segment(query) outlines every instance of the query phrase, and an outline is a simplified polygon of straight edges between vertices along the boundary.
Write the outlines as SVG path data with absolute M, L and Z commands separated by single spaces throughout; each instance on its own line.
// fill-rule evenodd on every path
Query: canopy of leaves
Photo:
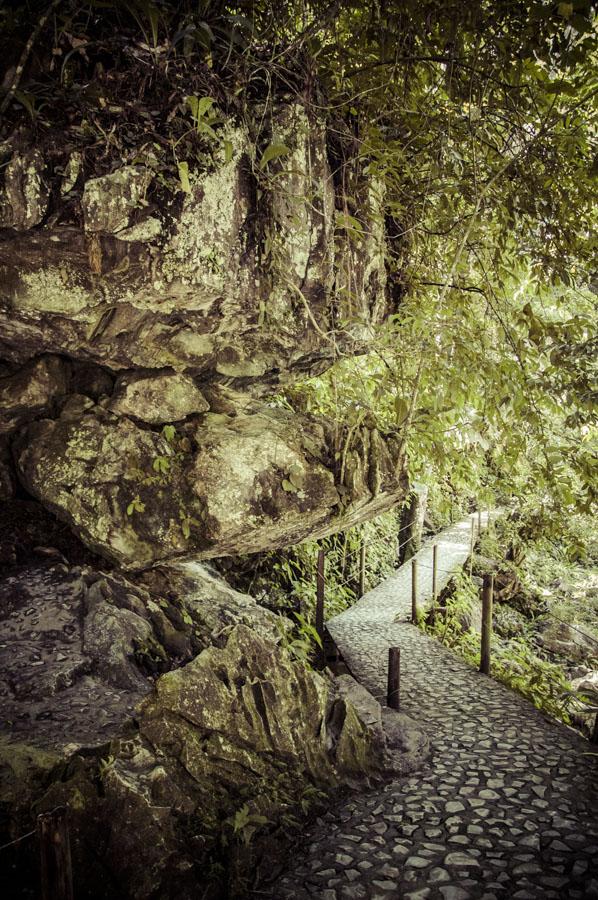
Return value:
M 455 490 L 532 494 L 546 507 L 588 510 L 596 497 L 596 445 L 595 186 L 598 170 L 596 136 L 596 9 L 589 0 L 558 3 L 545 0 L 376 0 L 372 3 L 293 0 L 228 3 L 106 0 L 31 2 L 0 10 L 0 47 L 6 67 L 2 85 L 3 139 L 27 123 L 27 139 L 49 141 L 54 134 L 83 148 L 88 164 L 111 169 L 117 160 L 156 156 L 158 170 L 179 182 L 176 149 L 185 146 L 184 159 L 192 159 L 221 112 L 241 117 L 261 103 L 264 120 L 274 100 L 300 97 L 312 115 L 327 119 L 342 239 L 358 242 L 368 237 L 360 201 L 352 189 L 354 171 L 364 171 L 380 189 L 387 235 L 386 266 L 397 313 L 371 340 L 374 351 L 366 359 L 340 360 L 328 375 L 293 392 L 289 400 L 343 419 L 373 417 L 382 427 L 399 429 L 407 446 L 412 475 L 444 481 Z M 320 323 L 331 335 L 352 322 Z

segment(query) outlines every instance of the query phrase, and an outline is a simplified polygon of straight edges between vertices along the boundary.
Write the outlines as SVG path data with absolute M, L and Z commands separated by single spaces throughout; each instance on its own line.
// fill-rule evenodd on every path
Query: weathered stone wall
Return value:
M 281 829 L 281 818 L 309 805 L 320 792 L 361 779 L 414 768 L 425 749 L 425 739 L 402 717 L 388 740 L 381 726 L 378 704 L 327 674 L 320 674 L 292 658 L 286 646 L 284 620 L 258 606 L 250 597 L 237 593 L 197 563 L 151 571 L 136 582 L 84 568 L 45 563 L 33 565 L 0 582 L 0 627 L 12 640 L 0 652 L 0 687 L 4 709 L 0 735 L 0 842 L 29 830 L 35 814 L 68 802 L 77 897 L 193 898 L 200 887 L 210 897 L 230 896 L 226 880 L 235 878 L 236 854 L 248 844 L 259 855 L 259 841 Z M 10 897 L 29 887 L 29 875 L 37 870 L 36 847 L 15 848 L 21 855 L 16 884 L 7 884 Z M 402 752 L 403 742 L 419 747 L 415 758 Z
M 271 395 L 278 386 L 323 370 L 342 354 L 366 351 L 374 328 L 388 314 L 381 191 L 352 164 L 350 189 L 360 210 L 349 221 L 345 198 L 338 198 L 328 157 L 326 123 L 298 102 L 276 105 L 257 145 L 247 124 L 225 120 L 210 154 L 189 165 L 182 183 L 159 205 L 148 200 L 160 175 L 148 150 L 147 162 L 115 164 L 110 173 L 91 177 L 80 150 L 71 147 L 67 161 L 40 148 L 24 151 L 22 134 L 0 148 L 7 162 L 0 198 L 0 351 L 6 363 L 0 369 L 0 490 L 7 497 L 18 483 L 71 527 L 91 549 L 131 569 L 176 556 L 214 557 L 280 547 L 351 525 L 395 504 L 405 489 L 397 442 L 365 428 L 350 433 L 251 399 Z M 263 163 L 265 139 L 285 148 L 280 156 Z M 69 208 L 68 224 L 61 224 L 61 203 Z
M 152 157 L 114 160 L 109 171 L 92 172 L 84 149 L 30 148 L 21 130 L 0 145 L 0 421 L 0 569 L 0 697 L 0 801 L 7 841 L 30 828 L 35 813 L 67 801 L 72 809 L 76 890 L 86 897 L 170 898 L 234 896 L 222 884 L 256 831 L 272 841 L 285 814 L 306 808 L 317 793 L 361 778 L 413 767 L 425 741 L 389 744 L 376 703 L 351 687 L 294 659 L 287 648 L 289 624 L 215 579 L 197 560 L 283 547 L 353 525 L 394 505 L 405 493 L 404 461 L 397 436 L 296 414 L 275 398 L 280 386 L 322 372 L 343 354 L 366 353 L 374 328 L 388 313 L 381 192 L 353 165 L 351 191 L 359 207 L 350 222 L 337 194 L 328 157 L 326 123 L 298 103 L 277 104 L 259 141 L 242 121 L 222 121 L 212 150 L 196 154 L 181 175 L 180 188 L 156 189 L 161 173 Z M 29 519 L 12 539 L 10 509 L 40 510 L 38 526 Z M 19 890 L 37 865 L 25 849 L 17 867 Z M 268 163 L 263 155 L 268 139 L 286 149 Z M 72 566 L 72 551 L 90 565 Z
M 46 351 L 91 360 L 115 370 L 165 367 L 232 378 L 242 383 L 263 382 L 274 384 L 321 370 L 340 353 L 362 349 L 370 328 L 386 315 L 380 197 L 363 181 L 361 211 L 364 238 L 337 233 L 332 172 L 327 157 L 325 124 L 296 103 L 279 109 L 270 127 L 290 152 L 260 168 L 258 151 L 245 126 L 229 122 L 221 128 L 219 147 L 208 164 L 189 167 L 188 186 L 158 208 L 145 199 L 158 175 L 149 164 L 123 165 L 108 175 L 72 182 L 78 152 L 73 150 L 62 176 L 53 171 L 40 152 L 14 151 L 5 170 L 0 239 L 0 355 L 21 362 Z M 79 207 L 83 226 L 53 224 L 60 216 L 48 213 L 52 186 Z

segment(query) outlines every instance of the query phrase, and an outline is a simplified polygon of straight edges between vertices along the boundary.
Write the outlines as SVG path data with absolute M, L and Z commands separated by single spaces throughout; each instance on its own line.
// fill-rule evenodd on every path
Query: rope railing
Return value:
M 331 548 L 328 552 L 338 553 L 342 558 L 342 562 L 345 563 L 349 559 L 357 557 L 361 554 L 361 546 L 346 553 L 342 547 L 337 547 Z M 372 540 L 368 540 L 368 546 L 388 545 L 388 538 L 379 538 Z M 414 526 L 410 523 L 395 531 L 393 535 L 397 536 L 403 532 L 414 527 Z
M 429 615 L 432 623 L 435 619 L 437 595 L 437 575 L 452 575 L 459 569 L 460 563 L 447 568 L 438 565 L 438 549 L 442 544 L 442 540 L 432 543 L 432 565 L 422 562 L 417 555 L 411 559 L 412 582 L 412 598 L 411 621 L 416 624 L 420 617 L 418 606 L 420 592 L 417 583 L 417 574 L 420 567 L 432 572 L 432 594 Z M 480 672 L 490 675 L 490 666 L 493 614 L 494 573 L 484 575 L 482 590 L 482 620 L 480 662 Z M 362 542 L 358 548 L 343 555 L 341 561 L 344 570 L 349 560 L 359 556 L 359 570 L 340 580 L 335 579 L 335 586 L 340 587 L 354 586 L 359 579 L 359 597 L 365 593 L 365 579 L 366 549 L 389 543 L 387 536 Z M 390 648 L 387 704 L 399 709 L 400 659 L 399 648 Z M 322 639 L 324 635 L 324 577 L 325 551 L 320 549 L 318 557 L 318 583 L 316 613 L 316 627 Z M 469 576 L 472 577 L 473 555 L 476 539 L 476 518 L 477 522 L 477 539 L 482 535 L 483 512 L 478 510 L 471 515 L 471 530 L 468 555 L 462 566 L 469 560 Z M 598 648 L 598 641 L 591 635 L 547 610 L 544 614 L 574 630 Z M 398 537 L 403 531 L 413 528 L 413 523 L 409 523 L 394 533 Z M 490 510 L 486 514 L 486 531 L 492 523 Z M 594 733 L 598 743 L 598 716 Z
M 20 843 L 26 839 L 36 834 L 36 829 L 34 829 L 18 837 L 11 841 L 0 846 L 0 852 L 1 852 Z
M 598 640 L 575 625 L 560 618 L 547 609 L 542 615 L 547 615 L 576 631 L 598 647 Z M 417 569 L 425 569 L 434 573 L 451 575 L 456 572 L 459 566 L 448 568 L 426 564 L 417 559 Z M 344 554 L 339 561 L 345 569 L 347 562 L 363 556 L 363 544 L 356 549 Z M 359 572 L 354 572 L 341 580 L 335 579 L 335 586 L 340 587 L 347 587 L 359 580 Z M 367 541 L 367 547 L 370 548 L 388 544 L 388 538 L 385 537 Z M 413 527 L 411 523 L 394 532 L 396 536 Z M 478 528 L 479 526 L 479 512 L 470 513 L 472 524 L 478 517 Z M 333 552 L 343 553 L 342 549 L 336 547 Z M 441 541 L 435 545 L 440 547 Z M 481 532 L 477 532 L 478 539 Z
M 74 900 L 68 815 L 69 811 L 67 806 L 58 806 L 53 809 L 39 814 L 36 821 L 36 828 L 0 846 L 0 852 L 5 851 L 36 835 L 39 848 L 41 900 Z

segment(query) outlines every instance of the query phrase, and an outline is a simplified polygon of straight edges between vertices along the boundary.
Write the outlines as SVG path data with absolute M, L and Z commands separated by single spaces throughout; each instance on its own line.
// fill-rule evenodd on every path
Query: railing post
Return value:
M 472 578 L 473 566 L 473 557 L 475 541 L 475 516 L 472 514 L 471 523 L 470 551 L 470 558 L 469 573 L 470 579 Z
M 41 873 L 41 894 L 42 900 L 73 900 L 73 888 L 70 843 L 68 827 L 68 811 L 66 807 L 60 807 L 52 811 L 40 814 L 37 819 L 37 831 L 40 849 Z
M 316 593 L 316 615 L 315 624 L 316 630 L 321 640 L 323 640 L 324 630 L 324 606 L 325 584 L 325 551 L 319 548 L 317 562 Z
M 387 697 L 387 707 L 397 710 L 400 708 L 400 649 L 397 647 L 389 647 L 388 664 Z
M 417 560 L 414 558 L 411 565 L 412 573 L 411 596 L 411 603 L 412 607 L 411 618 L 413 624 L 417 624 L 418 617 L 417 600 Z
M 481 508 L 478 508 L 478 534 L 481 535 L 482 529 L 482 512 Z
M 494 574 L 486 574 L 484 577 L 482 593 L 482 622 L 481 643 L 480 672 L 489 675 L 490 670 L 492 624 L 493 591 L 494 583 Z
M 365 542 L 362 537 L 360 551 L 359 585 L 359 594 L 361 598 L 365 593 L 365 582 L 366 560 L 366 547 Z
M 432 596 L 431 619 L 431 624 L 435 624 L 436 612 L 437 586 L 437 554 L 438 548 L 437 544 L 434 544 L 433 549 L 433 559 L 432 582 Z

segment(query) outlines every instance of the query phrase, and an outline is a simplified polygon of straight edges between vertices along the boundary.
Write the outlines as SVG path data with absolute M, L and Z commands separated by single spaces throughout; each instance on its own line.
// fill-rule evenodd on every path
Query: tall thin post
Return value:
M 418 617 L 417 598 L 417 560 L 414 558 L 411 565 L 412 573 L 411 598 L 412 609 L 411 618 L 413 624 L 417 624 Z
M 398 711 L 400 707 L 400 649 L 397 647 L 389 647 L 388 666 L 387 695 L 387 706 Z
M 470 551 L 470 560 L 469 571 L 470 579 L 472 578 L 473 562 L 473 557 L 475 541 L 475 518 L 472 514 L 471 523 Z
M 590 737 L 590 743 L 598 745 L 598 713 L 595 718 L 594 725 L 592 733 Z
M 316 619 L 315 624 L 316 630 L 321 639 L 323 639 L 324 629 L 324 606 L 325 584 L 325 551 L 321 548 L 318 552 L 316 586 Z
M 437 554 L 438 548 L 437 544 L 434 544 L 433 549 L 433 560 L 432 583 L 432 598 L 431 619 L 431 623 L 434 624 L 436 615 L 437 585 Z
M 482 535 L 481 534 L 482 530 L 482 511 L 480 507 L 478 510 L 478 534 Z
M 365 593 L 365 582 L 366 560 L 366 547 L 365 542 L 362 538 L 360 549 L 360 557 L 359 580 L 359 594 L 361 598 Z
M 491 640 L 492 634 L 492 616 L 493 598 L 494 574 L 486 574 L 483 581 L 482 598 L 482 622 L 481 643 L 480 672 L 487 675 L 490 675 Z
M 70 843 L 68 827 L 68 811 L 66 807 L 60 807 L 52 811 L 40 814 L 37 819 L 37 832 L 39 841 L 41 868 L 41 894 L 42 900 L 73 900 L 73 887 Z

